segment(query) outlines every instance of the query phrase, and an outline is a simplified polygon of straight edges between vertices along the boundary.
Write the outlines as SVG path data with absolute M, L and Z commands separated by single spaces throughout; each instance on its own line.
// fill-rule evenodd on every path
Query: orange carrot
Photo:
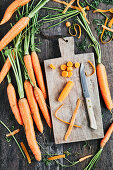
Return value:
M 113 16 L 112 18 L 108 24 L 108 28 L 109 26 L 111 28 L 113 24 Z
M 67 64 L 68 67 L 72 67 L 73 65 L 74 64 L 70 61 L 68 61 Z
M 20 125 L 23 125 L 23 123 L 20 112 L 18 106 L 17 102 L 16 93 L 14 88 L 12 84 L 13 83 L 9 83 L 7 87 L 7 92 L 8 98 L 10 105 L 10 106 L 15 117 L 17 121 Z
M 78 62 L 75 63 L 75 68 L 79 68 L 80 67 L 80 63 Z
M 31 115 L 29 106 L 27 101 L 26 98 L 22 98 L 21 100 L 20 98 L 18 103 L 20 111 L 24 125 L 25 131 L 26 136 L 28 144 L 34 155 L 36 159 L 36 160 L 40 161 L 41 159 L 41 153 L 39 147 L 37 143 L 34 129 L 33 122 Z
M 65 71 L 67 67 L 66 65 L 61 65 L 61 70 Z
M 6 137 L 14 136 L 16 134 L 20 132 L 20 129 L 17 129 L 12 132 L 8 134 L 6 134 Z
M 35 87 L 34 90 L 34 94 L 39 106 L 46 121 L 49 127 L 51 128 L 52 126 L 51 120 L 48 109 L 47 110 L 47 106 L 42 92 L 38 87 Z
M 31 159 L 25 146 L 23 142 L 20 142 L 22 148 L 27 158 L 29 164 L 31 164 Z
M 111 111 L 113 108 L 113 103 L 111 97 L 109 88 L 108 83 L 106 70 L 104 65 L 101 63 L 102 64 L 98 64 L 96 68 L 97 70 L 97 74 L 99 85 L 101 92 L 101 93 L 103 97 L 104 103 L 105 101 L 106 107 L 109 108 L 107 109 Z
M 70 124 L 64 138 L 66 139 L 64 140 L 67 140 L 72 130 L 74 123 L 76 114 L 79 108 L 81 101 L 79 98 L 77 101 L 77 104 L 72 117 Z
M 36 86 L 36 82 L 34 73 L 31 59 L 31 56 L 29 54 L 24 56 L 24 61 L 28 74 L 30 78 L 33 83 L 34 86 Z
M 27 98 L 31 111 L 33 118 L 38 129 L 42 134 L 43 132 L 43 126 L 39 112 L 38 106 L 33 92 L 33 88 L 30 82 L 26 80 L 25 79 L 24 86 Z
M 66 27 L 70 27 L 71 25 L 71 24 L 68 20 L 66 23 Z
M 8 20 L 9 22 L 9 20 L 12 16 L 15 11 L 18 7 L 23 6 L 29 2 L 30 1 L 32 0 L 14 0 L 16 1 L 12 2 L 6 10 L 2 20 L 0 23 L 0 25 L 1 25 L 7 22 Z
M 0 51 L 5 47 L 19 34 L 28 24 L 30 20 L 30 18 L 28 17 L 24 17 L 20 19 L 9 31 L 2 39 L 0 42 Z
M 42 71 L 38 57 L 35 51 L 31 53 L 31 58 L 33 67 L 37 81 L 38 85 L 41 90 L 43 94 L 45 99 L 47 98 L 47 94 L 46 90 L 43 76 Z
M 102 25 L 102 29 L 103 27 L 104 29 L 109 31 L 112 32 L 113 32 L 113 29 L 105 26 L 106 25 Z
M 81 162 L 93 156 L 94 155 L 88 155 L 86 156 L 85 156 L 79 159 L 79 162 Z
M 0 84 L 2 82 L 7 74 L 11 67 L 11 64 L 9 58 L 7 58 L 7 60 L 5 62 L 4 66 L 3 66 L 1 71 L 0 74 Z M 14 58 L 15 60 L 15 55 Z
M 104 137 L 101 141 L 100 146 L 102 148 L 104 148 L 105 145 L 108 141 L 113 131 L 113 123 L 112 123 L 106 133 Z
M 73 67 L 69 66 L 71 67 L 67 67 L 67 71 L 72 71 L 73 69 Z
M 71 0 L 67 5 L 62 13 L 65 14 L 67 11 L 71 6 L 74 2 L 76 0 Z
M 66 71 L 62 71 L 62 77 L 67 77 L 68 76 L 68 72 Z
M 86 71 L 85 73 L 87 77 L 88 77 L 94 74 L 95 72 L 95 67 L 91 61 L 89 60 L 88 59 L 88 63 L 92 66 L 93 70 L 91 74 L 88 75 Z
M 65 158 L 65 154 L 61 155 L 59 155 L 47 158 L 49 159 L 47 160 L 54 160 L 58 159 Z
M 52 69 L 56 69 L 56 67 L 52 64 L 51 64 L 48 66 Z
M 68 73 L 68 77 L 72 77 L 73 74 L 72 71 L 69 71 Z
M 74 85 L 74 82 L 70 81 L 68 81 L 66 85 L 62 91 L 58 99 L 59 102 L 62 102 L 68 95 L 70 91 Z

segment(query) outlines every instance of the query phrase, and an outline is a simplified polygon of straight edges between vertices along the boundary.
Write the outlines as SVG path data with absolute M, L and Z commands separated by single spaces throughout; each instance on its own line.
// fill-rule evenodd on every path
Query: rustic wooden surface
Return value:
M 92 72 L 92 68 L 89 65 L 87 61 L 90 60 L 95 66 L 94 54 L 92 53 L 77 54 L 76 56 L 74 53 L 74 38 L 72 37 L 67 37 L 63 39 L 61 37 L 59 40 L 59 47 L 61 52 L 61 56 L 62 57 L 53 59 L 45 60 L 44 62 L 46 77 L 48 90 L 49 100 L 51 110 L 51 114 L 53 126 L 53 131 L 55 142 L 56 144 L 67 143 L 73 142 L 90 140 L 94 139 L 103 138 L 103 126 L 101 113 L 99 96 L 98 89 L 96 73 L 93 75 L 87 78 L 87 82 L 89 89 L 91 99 L 93 104 L 94 114 L 96 120 L 97 126 L 97 130 L 94 130 L 89 127 L 89 120 L 85 101 L 83 96 L 82 89 L 80 81 L 80 76 L 79 69 L 77 69 L 73 68 L 73 76 L 70 78 L 65 78 L 61 76 L 61 70 L 60 68 L 61 64 L 66 64 L 68 61 L 83 63 L 85 67 L 85 71 L 89 74 Z M 82 126 L 82 128 L 73 128 L 72 132 L 66 142 L 64 139 L 64 137 L 68 127 L 68 125 L 61 122 L 57 119 L 55 117 L 55 112 L 60 105 L 62 104 L 58 102 L 59 93 L 60 94 L 65 85 L 69 80 L 73 81 L 74 82 L 74 86 L 65 100 L 63 101 L 64 105 L 59 111 L 58 114 L 60 118 L 69 122 L 70 121 L 75 108 L 77 99 L 80 98 L 81 100 L 81 104 L 77 113 L 75 123 Z M 49 67 L 50 63 L 57 67 L 55 68 L 57 69 L 53 70 Z
M 0 124 L 0 169 L 5 170 L 54 170 L 61 170 L 63 169 L 54 163 L 48 166 L 45 166 L 44 161 L 40 162 L 40 163 L 33 159 L 32 165 L 28 165 L 27 160 L 23 159 L 21 154 L 14 141 L 12 140 L 8 143 L 5 139 L 5 135 L 8 131 Z M 54 145 L 53 134 L 49 129 L 44 120 L 44 135 L 39 134 L 37 130 L 36 131 L 37 137 L 37 141 L 41 143 L 48 152 L 55 153 L 61 153 L 64 151 L 69 150 L 72 154 L 68 158 L 73 161 L 78 159 L 80 157 L 89 154 L 95 154 L 99 148 L 99 144 L 100 140 L 96 140 L 88 141 L 88 143 L 92 147 L 84 146 L 85 142 L 80 142 L 68 144 L 60 145 Z M 58 27 L 47 30 L 44 32 L 46 36 L 41 36 L 42 45 L 40 47 L 42 51 L 39 56 L 43 67 L 43 59 L 51 59 L 55 57 L 60 57 L 60 53 L 58 45 L 58 40 L 56 35 L 62 36 L 68 36 L 68 34 L 64 24 L 60 24 Z M 9 105 L 6 92 L 7 84 L 6 78 L 0 86 L 0 119 L 6 123 L 11 130 L 14 124 L 16 130 L 19 126 L 12 115 L 11 110 Z M 112 98 L 113 98 L 113 47 L 113 41 L 110 43 L 105 45 L 101 45 L 102 53 L 102 58 L 103 64 L 105 64 L 108 75 L 108 80 Z M 102 154 L 101 158 L 96 167 L 96 170 L 109 170 L 113 169 L 113 135 L 112 135 Z M 106 108 L 101 96 L 100 94 L 102 112 L 103 116 L 103 122 L 105 133 L 110 124 L 109 120 L 111 117 L 110 112 Z M 0 0 L 0 21 L 6 8 L 13 0 Z M 76 167 L 67 168 L 65 169 L 74 170 L 81 170 L 88 164 L 89 160 L 83 162 L 75 166 Z M 8 23 L 3 26 L 0 26 L 0 40 L 10 27 Z M 22 128 L 22 132 L 16 136 L 18 141 L 22 141 L 26 144 L 27 148 L 28 148 L 23 129 Z M 92 23 L 93 17 L 97 18 L 101 17 L 99 13 L 94 15 L 90 12 L 89 19 Z M 107 6 L 102 4 L 98 7 L 105 9 L 111 8 L 110 4 Z M 91 24 L 91 28 L 95 36 L 98 38 L 95 30 L 95 26 Z M 48 6 L 61 6 L 54 3 L 49 2 Z M 94 50 L 90 48 L 85 52 L 91 52 Z M 81 52 L 75 48 L 76 54 Z M 82 38 L 84 38 L 85 33 L 84 35 L 82 31 Z M 0 69 L 2 68 L 2 64 L 0 62 Z M 51 35 L 55 38 L 49 36 Z M 68 163 L 64 161 L 63 163 Z M 74 39 L 77 41 L 77 38 Z M 38 38 L 37 41 L 38 43 Z

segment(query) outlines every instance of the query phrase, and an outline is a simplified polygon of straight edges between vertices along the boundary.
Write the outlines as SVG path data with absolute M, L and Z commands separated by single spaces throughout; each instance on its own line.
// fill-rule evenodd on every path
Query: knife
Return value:
M 87 84 L 86 77 L 84 70 L 84 66 L 82 62 L 80 69 L 80 75 L 81 83 L 83 91 L 83 94 L 86 101 L 87 108 L 90 124 L 90 126 L 91 128 L 96 130 L 97 128 L 97 126 L 95 118 L 93 109 L 91 100 L 88 88 Z

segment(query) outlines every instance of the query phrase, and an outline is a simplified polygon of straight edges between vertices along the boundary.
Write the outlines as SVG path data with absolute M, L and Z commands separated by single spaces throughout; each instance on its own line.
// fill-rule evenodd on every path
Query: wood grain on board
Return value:
M 85 67 L 85 69 L 89 75 L 92 71 L 92 69 L 88 62 L 89 59 L 95 66 L 94 54 L 92 53 L 80 54 L 75 55 L 74 52 L 74 38 L 72 37 L 67 37 L 63 39 L 61 37 L 59 40 L 59 45 L 62 57 L 54 59 L 46 60 L 44 62 L 46 75 L 47 83 L 49 98 L 51 112 L 53 127 L 54 136 L 55 142 L 56 144 L 73 142 L 82 141 L 101 138 L 103 137 L 103 128 L 101 112 L 99 95 L 98 90 L 97 80 L 96 73 L 91 76 L 87 78 L 87 82 L 92 102 L 95 116 L 97 124 L 97 130 L 93 130 L 89 127 L 89 123 L 86 105 L 83 95 L 80 81 L 79 68 L 74 68 L 73 66 L 73 76 L 70 78 L 65 78 L 61 76 L 61 70 L 60 68 L 61 64 L 66 64 L 68 61 L 84 63 Z M 83 128 L 78 128 L 74 127 L 67 141 L 64 140 L 64 136 L 67 130 L 68 126 L 67 124 L 63 123 L 57 119 L 56 118 L 54 114 L 57 109 L 61 104 L 58 100 L 59 95 L 62 90 L 66 84 L 68 80 L 72 80 L 75 84 L 68 96 L 64 101 L 64 106 L 58 111 L 57 115 L 62 119 L 68 122 L 70 122 L 71 118 L 72 115 L 76 106 L 76 102 L 79 97 L 81 100 L 81 104 L 76 116 L 75 124 L 83 126 L 81 127 Z M 55 68 L 57 69 L 53 70 L 49 67 L 50 63 L 57 67 Z

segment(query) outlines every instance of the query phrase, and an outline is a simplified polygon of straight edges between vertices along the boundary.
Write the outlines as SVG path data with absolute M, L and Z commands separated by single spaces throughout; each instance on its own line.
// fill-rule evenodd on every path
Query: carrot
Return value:
M 88 62 L 91 66 L 92 66 L 93 70 L 91 74 L 88 75 L 86 71 L 85 73 L 87 77 L 88 77 L 94 74 L 95 72 L 95 68 L 93 64 L 89 59 Z
M 78 26 L 79 30 L 79 33 L 78 40 L 81 36 L 81 28 L 79 24 L 75 24 L 74 27 L 77 26 Z
M 6 137 L 9 137 L 14 135 L 20 132 L 20 129 L 17 129 L 12 132 L 8 134 L 6 134 Z
M 71 25 L 71 24 L 68 20 L 66 23 L 66 27 L 70 27 Z
M 83 170 L 89 170 L 94 169 L 93 166 L 94 168 L 97 163 L 102 153 L 104 147 L 108 141 L 113 131 L 113 123 L 112 123 L 109 128 L 104 137 L 101 141 L 100 144 L 100 148 L 98 152 L 96 154 L 92 159 L 85 169 Z
M 79 108 L 81 101 L 79 98 L 77 101 L 77 104 L 72 117 L 70 124 L 66 133 L 64 139 L 67 140 L 72 130 L 74 123 L 76 114 Z
M 28 80 L 25 80 L 24 85 L 25 90 L 27 98 L 31 111 L 33 118 L 38 129 L 42 134 L 43 132 L 43 126 L 39 112 L 38 106 L 36 100 L 34 96 L 33 89 L 32 85 L 31 84 Z
M 39 106 L 46 121 L 49 127 L 51 128 L 52 126 L 51 120 L 48 109 L 47 110 L 47 106 L 42 92 L 38 87 L 35 87 L 34 90 L 34 94 Z
M 37 81 L 38 85 L 41 90 L 43 94 L 45 99 L 47 98 L 47 94 L 45 85 L 43 76 L 42 71 L 38 57 L 38 56 L 34 50 L 31 54 L 31 58 L 33 67 Z
M 61 65 L 61 70 L 65 71 L 67 67 L 66 65 Z
M 102 26 L 105 30 L 109 30 L 107 31 L 113 32 L 113 29 L 107 27 L 103 25 Z
M 20 112 L 18 106 L 17 102 L 16 93 L 14 88 L 12 84 L 13 83 L 9 83 L 7 87 L 7 92 L 8 98 L 10 105 L 10 106 L 15 117 L 17 121 L 20 125 L 23 125 L 23 123 Z
M 106 105 L 106 107 L 109 108 L 107 109 L 111 111 L 113 108 L 113 103 L 111 97 L 109 88 L 108 83 L 106 70 L 104 65 L 101 63 L 102 64 L 98 64 L 96 68 L 97 72 L 97 75 L 100 88 L 102 96 Z
M 113 16 L 112 18 L 108 24 L 108 28 L 109 26 L 111 28 L 113 24 Z
M 65 14 L 67 11 L 71 6 L 74 2 L 76 0 L 71 0 L 67 5 L 62 13 Z
M 9 22 L 9 20 L 12 16 L 15 11 L 18 7 L 23 6 L 32 0 L 14 0 L 16 1 L 12 2 L 6 10 L 2 20 L 0 23 L 0 25 L 1 25 L 7 22 L 8 20 Z
M 20 19 L 9 31 L 2 39 L 0 42 L 0 51 L 10 43 L 23 29 L 28 25 L 30 18 L 28 17 L 24 17 Z
M 94 155 L 88 155 L 86 156 L 85 156 L 79 159 L 79 162 L 81 162 L 93 156 Z
M 62 71 L 62 77 L 67 77 L 68 76 L 68 72 L 66 71 Z
M 61 155 L 59 155 L 47 158 L 49 159 L 47 160 L 54 160 L 58 159 L 65 158 L 65 154 Z
M 75 68 L 79 68 L 80 67 L 80 63 L 78 62 L 75 63 Z
M 77 31 L 75 27 L 74 25 L 73 28 L 75 32 L 75 34 L 73 34 L 71 33 L 71 29 L 72 27 L 70 25 L 69 29 L 69 33 L 70 35 L 75 37 L 77 35 Z
M 55 112 L 55 117 L 60 121 L 67 124 L 71 124 L 70 123 L 63 120 L 57 116 L 57 113 L 59 110 L 64 104 L 62 104 Z M 81 126 L 75 125 L 72 126 L 81 128 Z
M 71 67 L 67 67 L 67 71 L 72 71 L 73 69 L 73 67 L 69 66 Z
M 72 71 L 68 71 L 68 77 L 72 77 L 73 74 Z
M 73 64 L 70 60 L 68 63 L 67 61 L 67 66 L 70 67 L 74 66 L 73 65 Z
M 52 64 L 51 64 L 48 66 L 52 69 L 56 69 L 56 67 Z
M 34 73 L 31 59 L 31 57 L 28 53 L 28 55 L 25 55 L 24 58 L 24 62 L 29 76 L 34 86 L 36 86 L 36 82 Z
M 19 107 L 23 122 L 24 122 L 24 126 L 26 135 L 27 141 L 29 145 L 29 146 L 31 149 L 36 159 L 36 160 L 40 161 L 41 159 L 41 153 L 39 147 L 37 143 L 35 134 L 34 130 L 33 121 L 31 115 L 29 106 L 27 101 L 26 98 L 21 98 L 18 103 Z
M 11 67 L 11 64 L 9 58 L 7 58 L 7 60 L 5 62 L 4 66 L 3 66 L 1 71 L 0 74 L 0 84 L 2 82 L 7 74 Z M 15 60 L 15 55 L 14 58 Z
M 20 142 L 22 148 L 27 158 L 29 164 L 31 164 L 31 159 L 25 146 L 23 142 Z
M 105 148 L 104 147 L 108 141 L 113 131 L 113 123 L 112 123 L 106 133 L 103 139 L 101 140 L 100 145 L 101 148 Z
M 62 91 L 58 99 L 59 102 L 62 102 L 68 95 L 70 91 L 74 85 L 74 82 L 70 81 L 68 81 L 66 85 Z

